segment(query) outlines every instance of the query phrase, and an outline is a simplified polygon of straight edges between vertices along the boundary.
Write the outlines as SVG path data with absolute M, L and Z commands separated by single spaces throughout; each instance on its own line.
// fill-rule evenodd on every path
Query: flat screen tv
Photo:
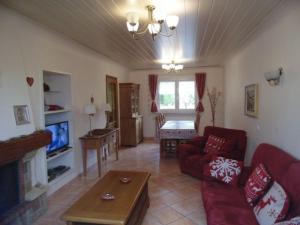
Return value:
M 68 147 L 69 145 L 69 128 L 68 121 L 64 121 L 58 123 L 46 125 L 46 130 L 49 130 L 52 134 L 52 142 L 46 147 L 47 149 L 47 154 L 50 154 L 55 152 L 56 151 L 64 149 Z

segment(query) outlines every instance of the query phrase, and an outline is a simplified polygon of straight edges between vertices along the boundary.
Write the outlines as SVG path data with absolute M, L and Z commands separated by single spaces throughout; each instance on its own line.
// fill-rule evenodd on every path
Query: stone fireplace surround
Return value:
M 11 187 L 12 190 L 18 190 L 17 193 L 19 194 L 18 199 L 14 206 L 9 209 L 5 210 L 3 214 L 0 215 L 0 225 L 29 225 L 33 223 L 36 219 L 46 211 L 47 207 L 47 200 L 46 193 L 43 192 L 39 195 L 33 198 L 31 193 L 29 196 L 31 197 L 26 196 L 26 189 L 28 189 L 28 185 L 25 178 L 27 172 L 28 162 L 30 162 L 30 159 L 34 157 L 36 151 L 40 148 L 47 145 L 51 143 L 51 133 L 44 131 L 38 131 L 29 135 L 25 135 L 17 138 L 13 138 L 7 141 L 0 142 L 0 169 L 8 166 L 9 165 L 16 164 L 17 172 L 12 173 L 17 175 L 17 182 L 15 182 L 18 187 Z M 6 185 L 5 183 L 5 179 L 1 179 L 0 182 L 4 182 L 4 183 L 0 183 L 0 185 Z M 2 198 L 2 201 L 5 201 L 5 198 Z

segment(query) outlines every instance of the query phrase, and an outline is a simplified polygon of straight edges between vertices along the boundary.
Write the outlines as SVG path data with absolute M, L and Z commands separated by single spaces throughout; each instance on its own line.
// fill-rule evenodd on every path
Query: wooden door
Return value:
M 118 110 L 119 112 L 118 105 L 118 82 L 116 77 L 111 77 L 113 76 L 106 75 L 106 101 L 109 105 L 110 104 L 112 111 L 108 113 L 108 122 L 109 120 L 108 126 L 111 127 L 119 127 L 119 123 Z

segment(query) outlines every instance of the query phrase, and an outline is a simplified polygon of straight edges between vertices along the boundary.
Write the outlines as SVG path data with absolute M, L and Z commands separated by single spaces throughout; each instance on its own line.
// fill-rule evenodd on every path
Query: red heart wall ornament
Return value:
M 32 77 L 27 77 L 26 80 L 29 86 L 31 87 L 32 86 L 34 82 L 34 78 Z

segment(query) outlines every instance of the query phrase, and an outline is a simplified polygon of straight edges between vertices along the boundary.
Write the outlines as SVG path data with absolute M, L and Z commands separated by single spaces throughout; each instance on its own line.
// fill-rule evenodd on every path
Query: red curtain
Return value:
M 196 83 L 196 87 L 198 95 L 199 100 L 196 110 L 196 112 L 203 112 L 204 110 L 204 108 L 202 102 L 201 103 L 204 94 L 205 88 L 206 77 L 206 73 L 196 73 L 195 76 Z
M 152 102 L 151 105 L 151 112 L 158 112 L 157 106 L 155 100 L 157 89 L 157 87 L 158 75 L 150 74 L 149 77 L 149 88 Z

